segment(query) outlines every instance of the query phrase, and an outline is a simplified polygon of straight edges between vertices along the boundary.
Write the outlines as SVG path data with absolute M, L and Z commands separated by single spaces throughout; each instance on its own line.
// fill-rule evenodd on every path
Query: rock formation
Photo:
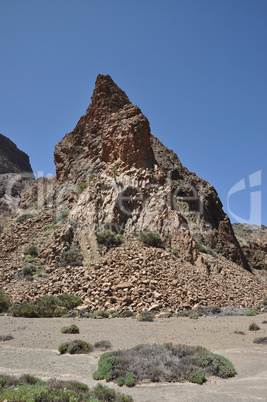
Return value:
M 24 193 L 30 186 L 34 180 L 34 177 L 28 156 L 23 151 L 19 150 L 13 142 L 2 134 L 0 134 L 0 218 L 4 219 L 12 213 L 16 211 L 19 201 Z
M 65 136 L 55 147 L 56 177 L 36 180 L 20 201 L 18 210 L 0 236 L 0 273 L 2 280 L 2 289 L 16 301 L 31 300 L 46 294 L 73 293 L 82 297 L 89 311 L 100 309 L 147 309 L 154 305 L 176 311 L 185 307 L 215 305 L 252 306 L 259 303 L 267 294 L 266 280 L 253 275 L 216 191 L 209 183 L 201 179 L 184 167 L 175 153 L 164 146 L 150 131 L 149 122 L 138 107 L 132 104 L 124 92 L 108 76 L 98 75 L 91 102 L 84 116 L 80 118 L 74 130 Z M 112 250 L 99 245 L 99 233 L 107 229 L 124 236 L 124 243 Z M 160 248 L 148 246 L 139 241 L 138 235 L 145 231 L 153 231 L 160 235 L 163 244 Z M 23 268 L 29 260 L 35 266 L 37 273 L 32 276 L 30 281 L 23 276 Z M 38 255 L 34 257 L 25 254 L 25 248 L 33 244 Z M 23 221 L 14 219 L 28 211 L 32 213 Z
M 76 220 L 78 229 L 76 237 L 85 256 L 90 259 L 94 256 L 94 233 L 106 227 L 121 233 L 129 233 L 148 229 L 158 231 L 164 239 L 168 237 L 170 248 L 179 248 L 187 261 L 193 262 L 197 257 L 194 239 L 212 249 L 216 249 L 228 258 L 250 270 L 233 232 L 229 219 L 223 211 L 221 202 L 216 191 L 211 185 L 183 167 L 176 154 L 168 149 L 155 137 L 150 132 L 149 122 L 138 107 L 132 104 L 124 92 L 108 76 L 98 75 L 91 103 L 73 131 L 65 136 L 55 148 L 55 164 L 59 183 L 88 184 L 71 213 L 71 218 Z

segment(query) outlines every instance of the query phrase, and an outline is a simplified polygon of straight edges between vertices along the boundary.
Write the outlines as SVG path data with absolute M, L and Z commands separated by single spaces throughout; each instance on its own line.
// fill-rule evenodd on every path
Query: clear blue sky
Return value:
M 261 170 L 261 178 L 252 179 L 253 190 L 262 191 L 262 224 L 267 225 L 266 201 L 267 197 L 267 166 L 266 162 L 267 124 L 267 0 L 261 0 L 77 0 L 0 0 L 0 132 L 8 137 L 29 155 L 34 172 L 42 171 L 45 176 L 55 172 L 53 157 L 54 146 L 66 133 L 71 131 L 89 104 L 97 74 L 109 74 L 149 119 L 152 132 L 167 146 L 176 152 L 184 165 L 215 186 L 224 205 L 224 209 L 234 222 L 233 213 L 244 219 L 260 223 L 258 218 L 260 206 L 255 192 L 250 214 L 249 175 Z M 227 207 L 227 196 L 231 187 L 245 179 L 229 199 L 230 212 Z

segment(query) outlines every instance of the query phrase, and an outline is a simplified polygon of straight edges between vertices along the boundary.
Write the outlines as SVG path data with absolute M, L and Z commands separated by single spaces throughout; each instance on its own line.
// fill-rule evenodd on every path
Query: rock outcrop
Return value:
M 0 220 L 9 216 L 17 210 L 18 204 L 24 193 L 34 181 L 34 177 L 28 156 L 23 151 L 19 150 L 15 144 L 9 139 L 1 134 L 0 135 Z
M 125 93 L 108 76 L 98 75 L 91 103 L 73 131 L 65 136 L 55 148 L 55 160 L 58 183 L 73 184 L 87 187 L 80 196 L 70 215 L 77 223 L 76 238 L 86 258 L 92 260 L 95 233 L 101 229 L 108 228 L 124 234 L 148 229 L 158 231 L 164 239 L 168 237 L 170 248 L 179 248 L 187 261 L 193 262 L 197 258 L 196 241 L 220 252 L 228 258 L 249 270 L 248 265 L 232 229 L 229 219 L 222 209 L 222 205 L 216 191 L 211 185 L 183 167 L 176 154 L 168 149 L 155 137 L 151 135 L 148 121 L 139 108 L 131 103 Z

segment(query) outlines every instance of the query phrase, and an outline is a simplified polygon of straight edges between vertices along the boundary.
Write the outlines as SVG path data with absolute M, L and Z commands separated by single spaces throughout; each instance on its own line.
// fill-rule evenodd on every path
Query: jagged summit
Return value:
M 63 180 L 75 172 L 73 178 L 82 176 L 86 160 L 86 171 L 104 170 L 108 164 L 125 164 L 125 168 L 133 166 L 144 168 L 152 168 L 156 162 L 154 156 L 151 145 L 151 135 L 148 121 L 139 108 L 131 103 L 124 91 L 119 88 L 108 75 L 98 75 L 95 87 L 92 97 L 92 101 L 87 110 L 85 115 L 80 118 L 74 130 L 63 138 L 57 145 L 55 149 L 54 158 L 56 166 L 57 178 Z
M 30 164 L 28 155 L 22 151 L 18 149 L 16 145 L 8 138 L 0 133 L 0 174 L 9 173 L 31 172 L 32 174 L 32 169 Z

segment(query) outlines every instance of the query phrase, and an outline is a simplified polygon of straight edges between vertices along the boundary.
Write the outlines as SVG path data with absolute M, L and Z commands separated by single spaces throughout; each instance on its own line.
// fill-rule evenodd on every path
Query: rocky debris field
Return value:
M 220 255 L 213 256 L 202 253 L 194 265 L 184 261 L 170 252 L 160 248 L 150 247 L 136 240 L 132 239 L 107 253 L 103 258 L 87 267 L 58 267 L 48 266 L 44 267 L 47 277 L 36 277 L 31 281 L 16 278 L 15 270 L 0 268 L 2 279 L 2 289 L 5 293 L 9 294 L 14 302 L 30 301 L 47 294 L 71 293 L 82 297 L 84 301 L 84 306 L 89 312 L 101 309 L 110 310 L 118 310 L 131 309 L 136 312 L 153 307 L 155 310 L 166 309 L 173 312 L 186 308 L 201 306 L 226 306 L 230 305 L 248 307 L 256 306 L 267 296 L 267 284 L 261 279 L 246 271 L 242 267 L 230 262 Z

